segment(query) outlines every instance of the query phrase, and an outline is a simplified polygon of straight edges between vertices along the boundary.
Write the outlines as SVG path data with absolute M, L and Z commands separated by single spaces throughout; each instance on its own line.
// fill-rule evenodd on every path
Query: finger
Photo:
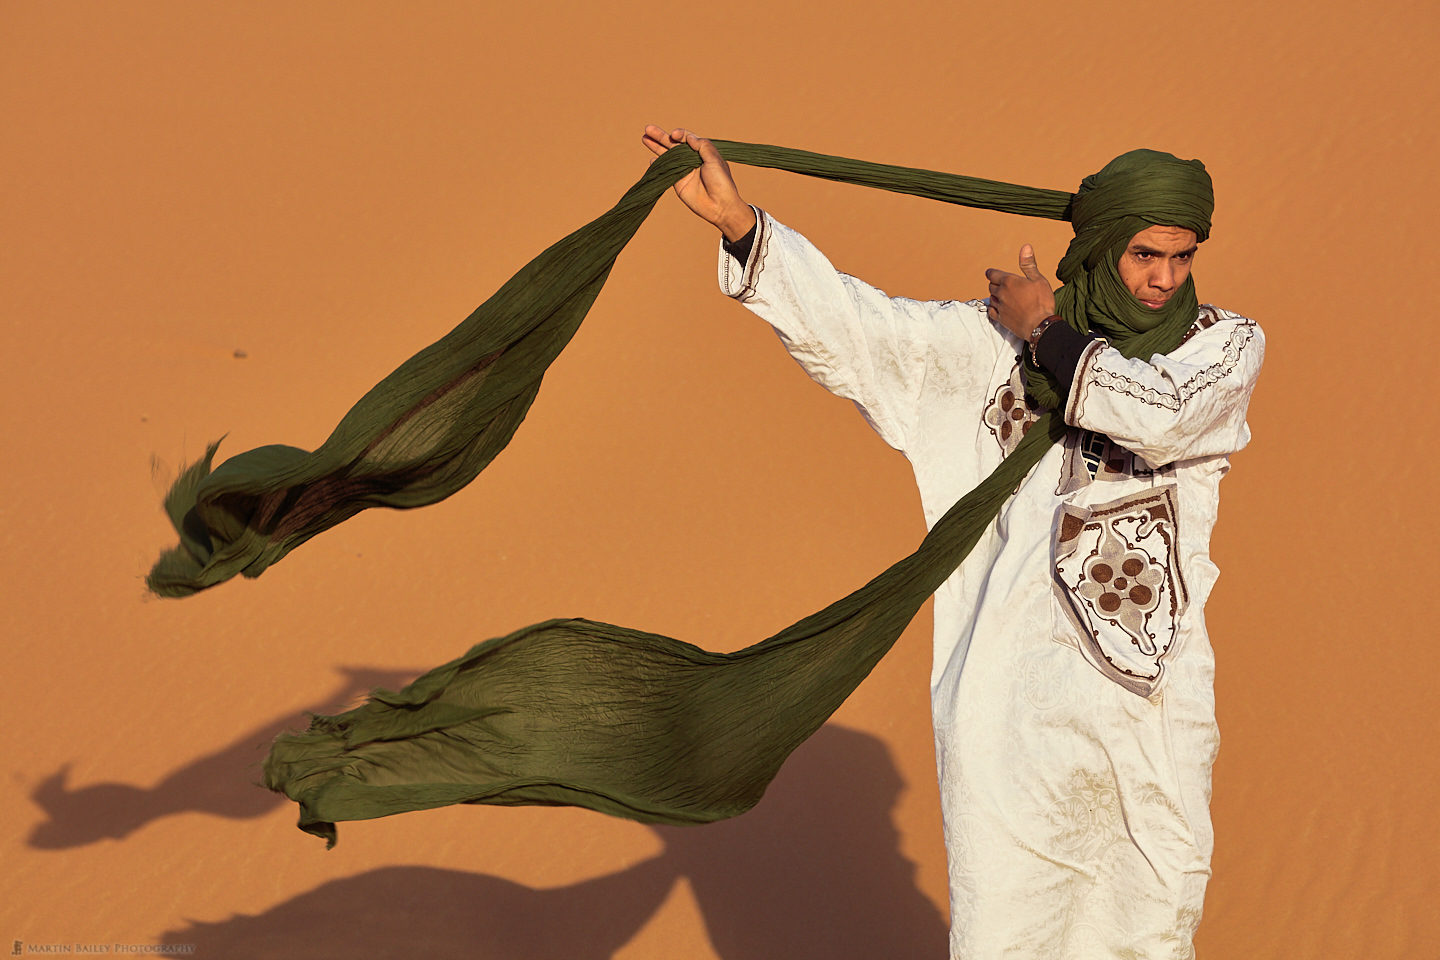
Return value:
M 661 128 L 655 125 L 651 124 L 645 127 L 643 139 L 663 149 L 667 149 L 673 145 L 668 134 Z
M 718 152 L 710 141 L 690 131 L 685 131 L 685 144 L 698 153 L 703 162 L 720 160 Z
M 694 137 L 695 142 L 691 144 L 699 153 L 703 163 L 723 163 L 723 159 L 718 150 L 710 140 L 704 138 Z
M 1032 245 L 1027 243 L 1021 247 L 1019 257 L 1019 266 L 1025 277 L 1032 281 L 1043 279 L 1037 266 Z

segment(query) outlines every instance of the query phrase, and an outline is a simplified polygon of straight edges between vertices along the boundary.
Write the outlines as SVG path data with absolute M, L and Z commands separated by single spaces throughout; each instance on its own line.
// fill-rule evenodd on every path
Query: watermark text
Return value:
M 133 956 L 187 956 L 196 954 L 196 945 L 192 943 L 170 944 L 147 944 L 112 942 L 30 942 L 14 939 L 9 956 L 54 955 L 110 955 Z

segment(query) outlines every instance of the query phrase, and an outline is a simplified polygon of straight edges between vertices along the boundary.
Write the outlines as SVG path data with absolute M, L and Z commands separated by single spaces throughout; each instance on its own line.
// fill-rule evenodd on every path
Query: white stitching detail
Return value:
M 1178 388 L 1175 394 L 1160 391 L 1098 365 L 1094 367 L 1094 381 L 1096 385 L 1171 411 L 1178 411 L 1181 405 L 1233 372 L 1245 347 L 1254 337 L 1255 322 L 1245 319 L 1231 334 L 1223 350 L 1222 359 L 1198 372 Z
M 1179 396 L 1174 396 L 1144 385 L 1128 377 L 1108 370 L 1101 366 L 1095 365 L 1093 376 L 1095 385 L 1140 400 L 1145 403 L 1178 412 L 1180 406 Z
M 1195 374 L 1181 386 L 1179 391 L 1181 400 L 1188 400 L 1203 390 L 1213 385 L 1234 370 L 1245 347 L 1254 337 L 1254 321 L 1246 320 L 1233 331 L 1223 351 L 1223 360 L 1216 363 Z

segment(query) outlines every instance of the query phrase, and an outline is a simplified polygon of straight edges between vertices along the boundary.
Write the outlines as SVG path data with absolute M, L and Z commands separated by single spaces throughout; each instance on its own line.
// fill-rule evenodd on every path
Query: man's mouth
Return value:
M 1154 300 L 1142 298 L 1139 298 L 1141 303 L 1152 309 L 1159 309 L 1163 307 L 1167 301 L 1163 300 Z

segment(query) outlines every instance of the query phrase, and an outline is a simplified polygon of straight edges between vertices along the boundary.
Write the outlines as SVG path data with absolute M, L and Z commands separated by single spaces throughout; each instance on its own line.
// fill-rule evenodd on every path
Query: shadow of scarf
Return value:
M 413 679 L 416 672 L 362 668 L 339 668 L 340 685 L 307 710 L 286 714 L 244 734 L 230 744 L 181 767 L 150 788 L 112 781 L 72 788 L 67 764 L 35 786 L 30 796 L 47 817 L 32 828 L 27 841 L 32 848 L 54 850 L 83 846 L 105 839 L 121 839 L 157 819 L 180 813 L 197 812 L 235 819 L 257 818 L 288 802 L 284 797 L 259 787 L 260 766 L 273 739 L 280 733 L 305 727 L 310 713 L 332 713 L 351 705 L 376 687 L 398 688 Z
M 260 913 L 168 931 L 159 939 L 168 945 L 193 944 L 195 956 L 322 960 L 363 956 L 417 956 L 479 960 L 575 960 L 610 957 L 645 927 L 681 876 L 689 880 L 715 951 L 726 960 L 757 960 L 781 957 L 852 958 L 944 956 L 947 932 L 944 915 L 915 885 L 915 866 L 901 854 L 891 811 L 904 785 L 883 743 L 870 735 L 832 725 L 823 728 L 794 754 L 757 808 L 733 820 L 697 827 L 656 827 L 664 852 L 631 868 L 564 887 L 536 889 L 482 874 L 420 866 L 389 867 L 329 882 Z

